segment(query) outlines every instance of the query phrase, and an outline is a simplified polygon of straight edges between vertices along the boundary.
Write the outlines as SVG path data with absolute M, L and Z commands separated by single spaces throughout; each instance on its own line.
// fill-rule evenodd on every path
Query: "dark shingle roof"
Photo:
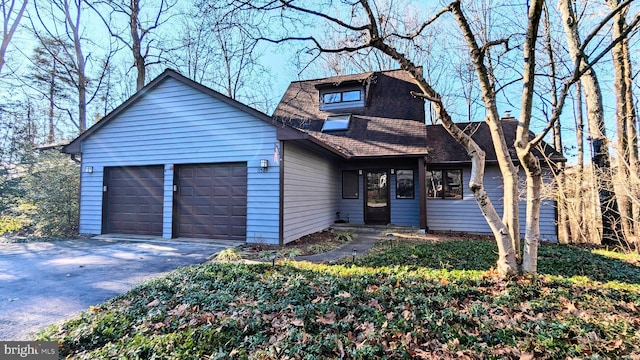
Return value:
M 426 158 L 428 163 L 448 163 L 469 162 L 470 160 L 464 148 L 453 139 L 442 125 L 430 125 L 425 127 L 427 128 L 427 142 L 428 154 Z M 457 125 L 473 138 L 485 152 L 487 162 L 496 162 L 497 160 L 488 125 L 484 122 L 473 122 L 469 123 L 458 123 Z M 502 124 L 506 142 L 509 148 L 512 159 L 517 160 L 517 156 L 513 146 L 518 125 L 518 121 L 513 118 L 502 119 Z M 546 157 L 554 161 L 566 161 L 566 159 L 548 144 L 543 141 L 540 145 Z M 533 153 L 540 158 L 542 153 L 538 148 Z M 530 133 L 530 139 L 536 135 Z
M 347 158 L 364 157 L 425 156 L 428 163 L 468 163 L 470 160 L 464 148 L 455 141 L 441 125 L 424 125 L 425 116 L 423 100 L 412 96 L 411 91 L 420 91 L 408 73 L 402 70 L 394 70 L 292 82 L 272 116 L 275 120 L 304 132 L 316 142 Z M 365 107 L 348 109 L 343 108 L 334 112 L 320 110 L 319 90 L 351 86 L 361 83 L 365 88 L 369 87 Z M 472 137 L 486 153 L 486 161 L 491 162 L 497 161 L 488 126 L 485 122 L 458 123 Z M 324 132 L 320 131 L 327 115 L 352 113 L 351 123 L 347 131 Z M 503 127 L 511 158 L 518 160 L 513 145 L 518 124 L 514 118 L 503 119 Z M 564 157 L 547 144 L 542 142 L 543 151 L 552 161 L 567 161 Z M 540 158 L 541 152 L 536 150 L 535 154 Z
M 426 130 L 424 123 L 424 103 L 422 99 L 414 98 L 410 91 L 420 91 L 406 71 L 396 70 L 391 71 L 369 73 L 295 82 L 291 83 L 274 113 L 274 118 L 279 121 L 305 132 L 345 157 L 416 156 L 426 155 Z M 366 88 L 366 106 L 358 108 L 344 108 L 334 111 L 320 111 L 318 89 L 338 88 L 356 83 L 362 85 Z M 347 131 L 321 132 L 322 126 L 327 116 L 340 113 L 352 113 L 351 123 Z

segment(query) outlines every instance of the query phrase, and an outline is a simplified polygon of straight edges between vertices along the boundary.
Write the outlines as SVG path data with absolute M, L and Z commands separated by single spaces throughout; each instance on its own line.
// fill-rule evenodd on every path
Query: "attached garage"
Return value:
M 113 233 L 161 236 L 163 228 L 163 191 L 164 175 L 163 166 L 129 166 L 127 167 L 106 167 L 104 174 L 103 201 L 103 233 Z
M 238 240 L 245 240 L 247 232 L 247 163 L 217 163 L 215 164 L 198 164 L 176 165 L 174 173 L 174 213 L 173 236 L 178 237 Z

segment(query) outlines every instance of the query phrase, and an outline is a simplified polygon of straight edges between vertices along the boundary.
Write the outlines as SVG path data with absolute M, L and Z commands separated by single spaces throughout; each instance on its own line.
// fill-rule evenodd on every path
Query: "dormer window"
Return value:
M 331 115 L 326 118 L 321 131 L 324 132 L 335 131 L 348 130 L 351 117 L 351 114 L 341 114 L 339 115 Z
M 350 87 L 345 89 L 334 89 L 336 88 L 320 90 L 320 110 L 324 111 L 345 108 L 355 108 L 364 106 L 364 88 L 358 88 Z
M 357 101 L 361 100 L 361 90 L 351 90 L 347 91 L 337 92 L 323 93 L 323 103 L 326 104 L 335 103 L 348 102 Z

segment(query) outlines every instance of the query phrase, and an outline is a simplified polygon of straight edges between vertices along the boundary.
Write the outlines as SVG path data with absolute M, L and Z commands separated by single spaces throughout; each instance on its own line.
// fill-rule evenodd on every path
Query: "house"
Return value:
M 271 117 L 197 83 L 171 70 L 167 70 L 63 149 L 81 161 L 80 232 L 84 234 L 116 233 L 155 236 L 242 240 L 254 243 L 282 244 L 328 227 L 338 220 L 358 224 L 409 226 L 427 230 L 490 233 L 475 201 L 464 185 L 469 179 L 470 162 L 461 148 L 440 126 L 424 125 L 424 103 L 409 93 L 418 89 L 405 72 L 398 70 L 293 82 Z M 467 126 L 487 152 L 486 184 L 496 205 L 500 209 L 501 183 L 486 125 L 472 123 Z M 556 239 L 553 201 L 543 204 L 541 232 L 546 239 Z M 516 121 L 505 121 L 505 131 L 515 133 Z M 563 159 L 547 146 L 543 151 L 557 160 Z

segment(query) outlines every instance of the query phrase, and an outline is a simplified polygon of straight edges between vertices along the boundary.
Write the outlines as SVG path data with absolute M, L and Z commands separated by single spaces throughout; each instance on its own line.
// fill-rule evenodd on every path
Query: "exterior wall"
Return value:
M 364 224 L 364 204 L 366 193 L 364 186 L 364 174 L 367 169 L 386 169 L 389 174 L 390 180 L 389 184 L 390 188 L 389 196 L 390 206 L 390 222 L 392 225 L 403 226 L 420 227 L 419 179 L 417 163 L 418 159 L 387 161 L 376 160 L 371 162 L 349 163 L 345 164 L 336 175 L 336 179 L 338 186 L 336 195 L 337 201 L 337 211 L 341 211 L 341 219 L 356 224 Z M 390 169 L 412 169 L 414 172 L 414 199 L 396 199 L 396 175 L 390 173 Z M 342 170 L 360 170 L 361 168 L 364 173 L 359 175 L 359 199 L 343 199 L 341 186 L 342 180 Z
M 491 231 L 467 185 L 470 177 L 470 167 L 466 166 L 463 168 L 463 200 L 427 198 L 427 223 L 429 230 L 441 231 L 466 232 L 480 234 L 491 234 Z M 503 189 L 501 175 L 498 166 L 487 166 L 485 170 L 485 188 L 499 214 L 503 212 Z M 540 231 L 542 240 L 557 241 L 557 234 L 555 222 L 555 203 L 547 198 L 542 204 L 540 215 Z M 525 231 L 525 205 L 523 200 L 520 207 L 521 233 Z
M 172 236 L 173 164 L 232 162 L 247 162 L 248 179 L 247 242 L 279 243 L 279 165 L 272 161 L 274 148 L 277 143 L 275 127 L 236 108 L 171 78 L 167 78 L 82 143 L 82 156 L 83 166 L 93 166 L 93 173 L 82 173 L 80 232 L 84 234 L 101 234 L 102 204 L 102 190 L 104 167 L 164 164 L 165 168 L 165 183 L 163 236 L 167 238 Z M 268 172 L 261 172 L 259 159 L 270 159 Z
M 337 170 L 330 160 L 324 156 L 304 149 L 294 143 L 285 143 L 283 154 L 283 216 L 284 220 L 283 227 L 283 242 L 285 243 L 296 240 L 301 237 L 327 228 L 332 225 L 336 217 L 337 206 L 334 194 L 340 190 L 340 183 L 335 181 Z

